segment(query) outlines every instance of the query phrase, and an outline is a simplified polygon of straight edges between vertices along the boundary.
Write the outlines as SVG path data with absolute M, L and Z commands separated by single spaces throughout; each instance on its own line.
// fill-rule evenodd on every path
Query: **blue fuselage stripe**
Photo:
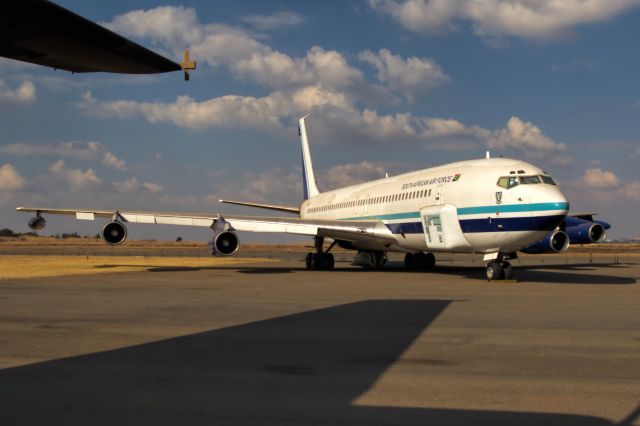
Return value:
M 564 210 L 568 210 L 569 206 L 567 202 L 552 202 L 548 203 L 537 203 L 465 207 L 457 208 L 458 218 L 463 233 L 498 232 L 533 231 L 551 231 L 561 223 L 565 215 L 532 216 L 510 217 L 489 217 L 466 219 L 460 216 L 479 214 L 492 214 L 522 212 L 520 213 Z M 375 219 L 383 221 L 393 234 L 418 234 L 424 232 L 424 228 L 420 220 L 420 215 L 418 211 L 398 213 L 351 217 L 343 220 L 360 220 Z M 407 221 L 389 223 L 385 221 L 407 219 Z
M 501 218 L 463 219 L 459 221 L 463 233 L 502 232 L 529 231 L 551 231 L 561 223 L 565 216 L 563 215 L 553 215 L 551 216 L 541 216 L 521 217 Z M 384 223 L 393 234 L 419 234 L 424 232 L 422 222 L 406 222 Z

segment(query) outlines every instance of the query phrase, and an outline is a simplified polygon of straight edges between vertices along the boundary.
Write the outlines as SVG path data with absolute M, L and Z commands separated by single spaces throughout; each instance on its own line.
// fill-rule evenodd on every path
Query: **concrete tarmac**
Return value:
M 42 424 L 93 425 L 284 425 L 401 424 L 458 425 L 640 425 L 640 264 L 575 264 L 516 266 L 517 284 L 488 284 L 479 265 L 444 263 L 435 273 L 405 272 L 396 264 L 384 271 L 369 272 L 338 262 L 336 271 L 305 271 L 300 262 L 195 269 L 164 267 L 141 272 L 9 281 L 0 281 L 0 422 L 4 425 Z

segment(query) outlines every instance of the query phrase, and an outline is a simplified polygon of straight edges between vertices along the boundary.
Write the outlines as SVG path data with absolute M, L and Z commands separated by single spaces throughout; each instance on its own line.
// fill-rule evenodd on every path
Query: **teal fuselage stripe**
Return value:
M 464 215 L 494 213 L 529 212 L 536 211 L 561 210 L 568 210 L 569 206 L 567 202 L 553 202 L 549 203 L 514 204 L 508 205 L 495 205 L 457 208 L 458 215 Z M 342 219 L 343 220 L 363 220 L 372 219 L 385 220 L 408 219 L 420 219 L 420 213 L 417 211 L 409 212 L 389 214 L 351 217 Z
M 542 211 L 555 210 L 568 210 L 569 206 L 567 202 L 551 202 L 549 203 L 514 204 L 506 205 L 478 206 L 479 207 L 465 207 L 457 209 L 458 215 L 482 214 L 487 213 L 494 213 L 498 212 L 500 213 L 523 212 Z
M 367 216 L 360 216 L 341 219 L 339 220 L 359 220 L 376 219 L 383 220 L 406 219 L 419 219 L 420 215 L 418 211 L 409 212 L 390 214 L 377 215 Z

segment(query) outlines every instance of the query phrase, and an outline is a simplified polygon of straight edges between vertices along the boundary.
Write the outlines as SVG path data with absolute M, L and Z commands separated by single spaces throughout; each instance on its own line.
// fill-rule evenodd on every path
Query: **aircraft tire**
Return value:
M 415 269 L 416 265 L 416 256 L 412 253 L 407 253 L 405 256 L 404 261 L 404 265 L 405 269 L 410 270 L 411 270 Z
M 333 254 L 327 253 L 307 253 L 305 260 L 306 270 L 330 270 L 334 268 L 334 258 Z
M 323 267 L 322 269 L 331 270 L 334 268 L 334 258 L 333 254 L 329 253 L 325 253 L 323 254 L 322 255 L 323 261 L 321 262 Z
M 435 260 L 435 255 L 432 253 L 427 253 L 425 256 L 426 264 L 426 268 L 427 270 L 431 270 L 435 268 L 436 258 Z
M 486 268 L 486 275 L 488 280 L 498 280 L 504 278 L 504 272 L 501 263 L 496 261 L 490 261 Z
M 386 255 L 383 251 L 378 251 L 373 253 L 374 263 L 374 269 L 378 270 L 383 268 L 387 261 Z
M 508 262 L 503 262 L 502 267 L 503 273 L 503 277 L 505 280 L 509 280 L 512 278 L 513 274 L 513 270 L 512 265 Z

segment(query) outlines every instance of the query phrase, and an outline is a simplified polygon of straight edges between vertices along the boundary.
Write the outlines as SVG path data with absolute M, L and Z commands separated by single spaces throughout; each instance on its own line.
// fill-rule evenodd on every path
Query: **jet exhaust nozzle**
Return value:
M 570 240 L 569 236 L 565 231 L 557 230 L 551 233 L 544 239 L 520 251 L 530 254 L 553 253 L 561 253 L 567 250 L 570 244 Z

